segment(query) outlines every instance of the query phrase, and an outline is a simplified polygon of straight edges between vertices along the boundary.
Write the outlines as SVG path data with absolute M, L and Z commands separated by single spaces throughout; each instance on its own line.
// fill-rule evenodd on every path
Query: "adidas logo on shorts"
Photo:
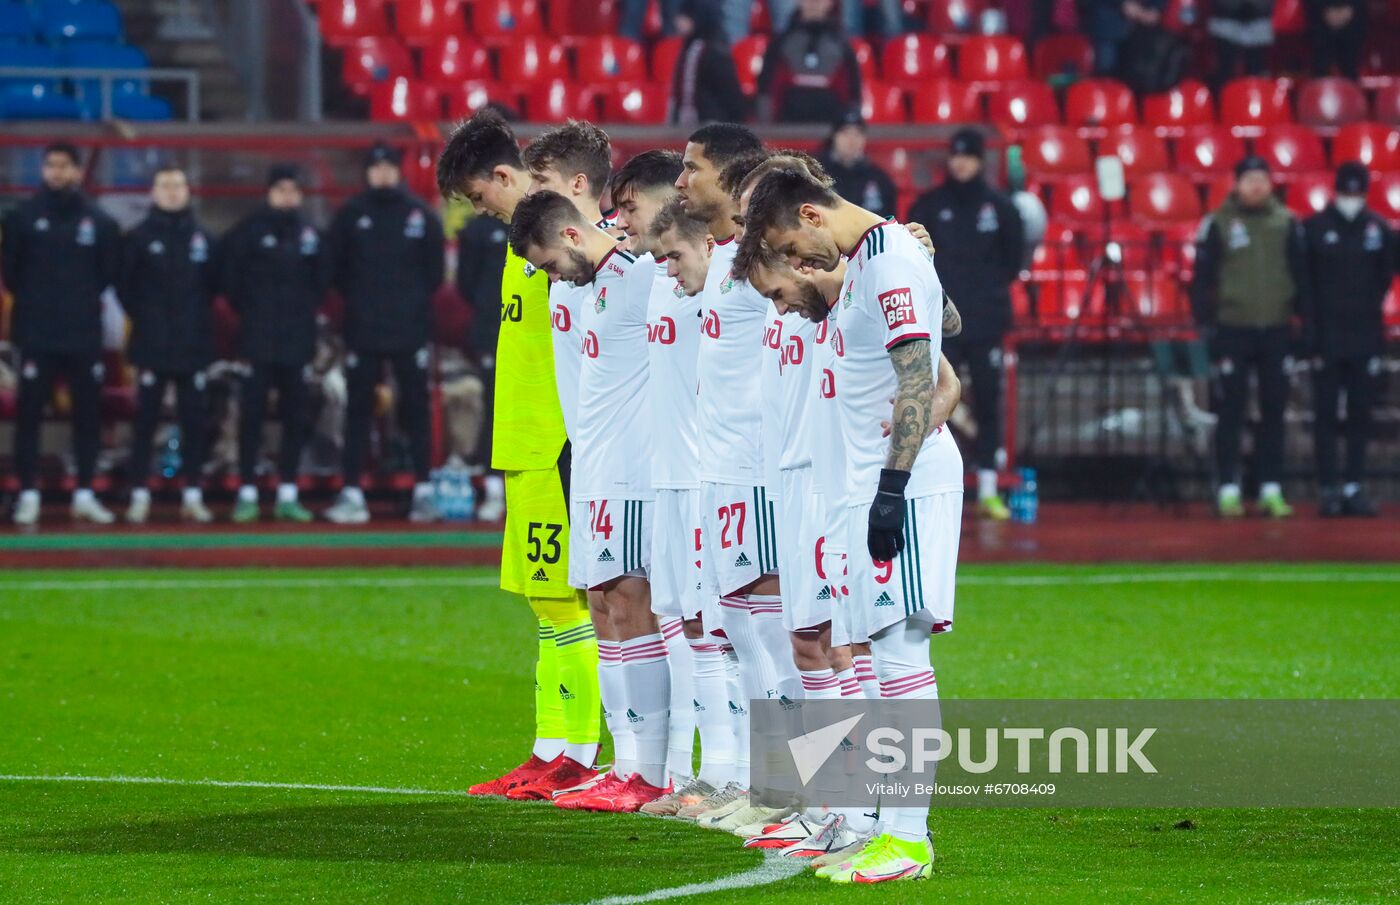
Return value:
M 882 592 L 875 602 L 875 606 L 879 607 L 882 606 L 893 606 L 894 602 L 887 592 Z
M 533 575 L 531 580 L 533 581 L 548 582 L 548 576 L 543 568 L 539 568 Z
M 609 549 L 605 548 L 597 557 L 597 562 L 604 563 L 610 563 L 615 561 L 615 560 Z
M 734 565 L 736 568 L 747 567 L 751 565 L 751 562 L 748 558 L 745 553 L 741 552 L 735 561 Z
M 626 717 L 630 723 L 638 723 L 644 721 L 644 718 L 636 714 L 630 707 L 626 712 Z
M 819 601 L 829 601 L 832 596 L 831 591 L 829 586 L 823 586 L 822 590 L 818 594 L 816 598 Z

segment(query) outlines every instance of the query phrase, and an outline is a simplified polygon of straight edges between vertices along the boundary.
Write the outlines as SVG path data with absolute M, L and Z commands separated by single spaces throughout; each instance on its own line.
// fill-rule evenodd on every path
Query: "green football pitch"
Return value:
M 531 738 L 533 620 L 523 603 L 497 591 L 490 571 L 329 571 L 9 572 L 0 583 L 0 902 L 395 902 L 572 903 L 641 901 L 648 893 L 696 884 L 688 903 L 965 902 L 1378 902 L 1400 898 L 1400 812 L 1376 810 L 1119 810 L 963 809 L 934 813 L 931 822 L 939 857 L 931 882 L 839 891 L 806 872 L 786 877 L 727 836 L 645 816 L 562 813 L 547 805 L 469 799 L 456 791 L 518 763 Z M 934 659 L 944 697 L 1400 698 L 1400 568 L 1329 566 L 975 567 L 962 570 L 956 632 L 935 640 Z M 725 889 L 720 883 L 737 876 L 771 880 L 761 888 Z

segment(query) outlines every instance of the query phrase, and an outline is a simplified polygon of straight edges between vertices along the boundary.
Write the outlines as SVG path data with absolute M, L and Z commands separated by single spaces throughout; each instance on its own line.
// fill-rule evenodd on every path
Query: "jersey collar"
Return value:
M 874 231 L 885 226 L 891 225 L 897 223 L 894 219 L 890 219 L 874 224 L 863 232 L 846 255 L 849 260 L 855 260 L 862 245 L 866 238 Z

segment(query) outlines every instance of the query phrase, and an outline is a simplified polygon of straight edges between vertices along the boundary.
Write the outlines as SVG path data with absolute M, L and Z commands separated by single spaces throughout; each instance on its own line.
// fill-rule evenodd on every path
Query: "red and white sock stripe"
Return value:
M 834 673 L 830 670 L 823 671 L 801 671 L 800 676 L 803 689 L 807 692 L 833 691 L 839 689 L 841 684 Z
M 621 663 L 622 658 L 621 642 L 598 639 L 597 644 L 598 656 L 600 663 L 609 664 Z
M 683 632 L 683 620 L 676 618 L 667 620 L 660 621 L 660 628 L 663 639 L 670 640 Z
M 621 658 L 624 663 L 650 662 L 665 659 L 667 655 L 665 641 L 661 633 L 654 633 L 621 642 Z
M 863 693 L 862 688 L 853 668 L 849 668 L 834 674 L 840 686 L 842 697 L 862 698 Z
M 880 681 L 881 694 L 883 698 L 893 698 L 923 696 L 920 693 L 937 686 L 933 670 L 926 670 L 903 675 L 887 681 Z
M 855 677 L 858 682 L 876 681 L 877 677 L 874 671 L 872 657 L 865 655 L 858 655 L 853 657 L 853 666 Z
M 699 654 L 709 654 L 720 653 L 722 649 L 720 644 L 707 641 L 702 638 L 696 639 L 687 639 L 692 652 Z
M 767 616 L 774 615 L 781 616 L 782 612 L 781 598 L 773 595 L 747 595 L 745 600 L 749 614 L 755 616 Z
M 719 600 L 719 605 L 722 607 L 739 610 L 748 610 L 746 598 L 732 595 L 730 596 L 722 596 Z

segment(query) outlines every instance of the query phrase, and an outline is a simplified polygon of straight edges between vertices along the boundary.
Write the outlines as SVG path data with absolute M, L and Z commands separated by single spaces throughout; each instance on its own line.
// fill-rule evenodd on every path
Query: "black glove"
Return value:
M 904 490 L 910 478 L 910 472 L 901 470 L 882 469 L 877 493 L 869 511 L 868 528 L 868 550 L 875 561 L 891 561 L 904 547 L 903 528 L 905 515 L 904 508 Z

